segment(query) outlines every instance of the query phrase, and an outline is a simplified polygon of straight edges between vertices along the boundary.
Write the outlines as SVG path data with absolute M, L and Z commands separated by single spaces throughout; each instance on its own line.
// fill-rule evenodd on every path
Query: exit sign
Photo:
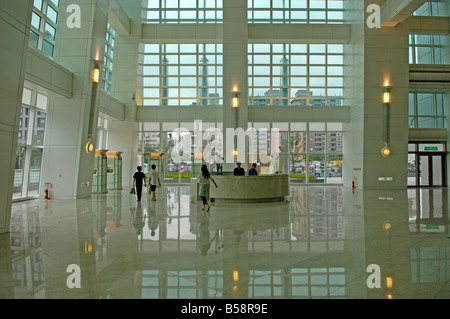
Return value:
M 429 147 L 424 147 L 424 150 L 427 151 L 437 151 L 438 149 L 438 147 L 436 146 L 427 146 Z

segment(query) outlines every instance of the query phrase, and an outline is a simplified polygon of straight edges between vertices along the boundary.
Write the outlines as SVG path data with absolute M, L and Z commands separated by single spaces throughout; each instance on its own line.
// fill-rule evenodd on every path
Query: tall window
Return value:
M 290 123 L 289 140 L 289 155 L 291 183 L 319 183 L 338 184 L 342 183 L 343 140 L 342 123 Z
M 248 19 L 249 23 L 292 23 L 343 24 L 343 0 L 248 0 Z
M 99 116 L 98 118 L 97 129 L 97 149 L 107 149 L 108 137 L 108 127 L 109 123 L 108 119 L 104 118 L 103 116 Z
M 448 14 L 446 14 L 444 1 L 436 0 L 427 0 L 422 6 L 413 13 L 414 16 L 448 16 Z
M 103 90 L 109 94 L 111 94 L 111 90 L 113 71 L 114 52 L 116 43 L 116 33 L 109 23 L 107 27 L 106 39 L 104 59 L 103 70 L 103 78 L 101 86 Z
M 310 106 L 341 106 L 343 97 L 343 44 L 249 44 L 248 49 L 249 54 L 248 58 L 249 62 L 248 70 L 249 78 L 249 105 L 287 105 Z
M 146 9 L 146 18 L 143 22 L 150 23 L 222 23 L 223 19 L 223 0 L 153 0 L 148 2 L 148 6 Z
M 30 45 L 40 50 L 48 56 L 53 58 L 56 35 L 59 6 L 59 0 L 34 0 L 34 3 L 31 21 L 30 39 L 29 40 Z
M 145 44 L 144 69 L 143 67 L 144 78 L 143 82 L 144 88 L 144 100 L 143 104 L 146 106 L 179 106 L 191 106 L 198 105 L 202 106 L 223 105 L 223 65 L 222 44 Z
M 14 181 L 13 199 L 39 196 L 40 188 L 41 164 L 43 151 L 46 120 L 46 114 L 48 97 L 24 87 L 22 104 L 19 124 L 18 143 L 16 158 Z
M 448 35 L 435 34 L 431 34 L 411 33 L 409 36 L 409 64 L 442 64 L 442 56 L 443 44 L 445 40 L 444 37 L 448 37 Z
M 438 93 L 410 92 L 409 97 L 409 128 L 445 128 L 445 118 L 443 97 L 443 93 Z

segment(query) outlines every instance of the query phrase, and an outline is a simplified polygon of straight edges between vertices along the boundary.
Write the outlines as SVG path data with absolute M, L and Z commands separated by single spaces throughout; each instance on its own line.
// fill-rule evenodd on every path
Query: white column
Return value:
M 228 128 L 236 129 L 237 128 L 247 129 L 248 121 L 248 73 L 247 69 L 248 59 L 247 49 L 248 41 L 247 8 L 247 2 L 239 0 L 228 0 L 223 2 L 223 59 L 224 63 L 223 78 L 223 92 L 224 96 L 223 115 L 223 141 L 225 162 L 223 168 L 224 171 L 232 171 L 235 166 L 236 159 L 231 163 L 227 163 L 227 157 L 232 159 L 231 154 L 232 150 L 227 149 L 227 140 L 235 138 L 226 134 Z M 239 101 L 239 108 L 232 108 L 233 91 L 238 91 Z M 247 147 L 245 147 L 245 154 L 241 154 L 239 158 L 243 164 L 247 162 Z
M 78 198 L 90 196 L 92 187 L 94 152 L 87 153 L 84 148 L 90 137 L 94 147 L 96 144 L 98 109 L 95 97 L 98 93 L 99 86 L 94 85 L 92 75 L 96 60 L 103 61 L 108 17 L 109 0 L 89 0 L 79 4 L 81 12 L 81 28 L 69 28 L 66 22 L 71 12 L 67 13 L 67 7 L 74 2 L 70 0 L 61 0 L 60 5 L 60 12 L 54 60 L 62 66 L 73 72 L 74 79 L 73 96 L 69 98 L 60 97 L 55 99 L 48 111 L 48 117 L 46 143 L 46 149 L 44 153 L 42 172 L 42 181 L 52 183 L 52 198 Z
M 21 105 L 29 37 L 31 16 L 33 1 L 30 0 L 26 1 L 0 1 L 0 31 L 0 67 L 2 71 L 0 74 L 0 94 L 2 101 L 0 105 L 0 139 L 2 142 L 2 154 L 0 157 L 0 176 L 2 176 L 2 181 L 0 184 L 0 234 L 9 232 L 11 207 L 14 181 L 14 173 L 17 145 Z

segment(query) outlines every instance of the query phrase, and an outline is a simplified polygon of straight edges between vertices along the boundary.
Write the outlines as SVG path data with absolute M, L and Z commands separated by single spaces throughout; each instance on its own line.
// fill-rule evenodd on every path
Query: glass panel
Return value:
M 327 177 L 326 182 L 329 183 L 337 183 L 341 184 L 343 182 L 342 177 L 342 169 L 343 165 L 342 161 L 343 157 L 342 155 L 330 155 L 329 157 L 328 155 L 327 172 Z
M 291 155 L 290 158 L 290 182 L 293 183 L 305 183 L 306 181 L 306 155 Z
M 440 156 L 432 156 L 432 171 L 433 169 L 432 176 L 432 185 L 435 186 L 442 186 L 442 157 Z
M 30 31 L 30 33 L 29 44 L 35 47 L 36 49 L 38 46 L 39 37 L 38 34 L 33 31 Z
M 43 146 L 44 142 L 45 129 L 46 119 L 46 113 L 38 111 L 36 113 L 34 129 L 33 134 L 33 145 L 39 146 Z
M 40 177 L 41 169 L 41 163 L 43 150 L 41 149 L 33 149 L 31 152 L 30 165 L 28 185 L 28 192 L 27 196 L 38 196 L 39 194 Z
M 58 15 L 57 11 L 55 11 L 49 4 L 47 11 L 47 16 L 50 20 L 51 21 L 55 24 L 57 24 L 57 19 Z
M 310 151 L 309 160 L 309 183 L 324 183 L 325 177 L 325 155 L 313 155 Z
M 417 185 L 416 178 L 416 155 L 414 154 L 408 154 L 408 164 L 407 181 L 407 185 L 410 186 L 415 186 Z
M 428 156 L 420 156 L 419 159 L 419 166 L 420 164 L 419 170 L 420 182 L 420 186 L 429 186 L 429 163 Z
M 19 124 L 18 143 L 21 144 L 27 144 L 28 133 L 29 129 L 30 111 L 30 109 L 26 107 L 22 107 L 21 110 Z
M 25 156 L 26 148 L 24 147 L 17 147 L 15 166 L 14 178 L 13 199 L 19 198 L 22 197 L 22 189 L 24 172 L 25 162 Z
M 31 25 L 37 29 L 38 30 L 40 30 L 41 17 L 36 13 L 34 11 L 32 14 Z

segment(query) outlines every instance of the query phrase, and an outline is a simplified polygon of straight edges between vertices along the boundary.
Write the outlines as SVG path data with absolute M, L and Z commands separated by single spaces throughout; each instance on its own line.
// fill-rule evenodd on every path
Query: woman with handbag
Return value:
M 202 210 L 204 210 L 206 206 L 207 212 L 209 212 L 210 208 L 210 206 L 207 201 L 207 197 L 209 196 L 210 182 L 212 181 L 217 189 L 217 187 L 218 187 L 215 181 L 212 177 L 206 165 L 204 165 L 206 164 L 202 165 L 201 170 L 197 178 L 197 182 L 199 185 L 199 196 L 201 197 L 203 205 L 202 206 Z

